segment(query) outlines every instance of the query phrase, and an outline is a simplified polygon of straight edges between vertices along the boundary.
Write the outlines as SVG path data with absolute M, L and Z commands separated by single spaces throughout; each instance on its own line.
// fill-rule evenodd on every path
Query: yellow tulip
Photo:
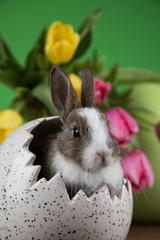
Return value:
M 51 63 L 56 64 L 66 63 L 70 61 L 73 57 L 76 50 L 78 46 L 80 41 L 80 37 L 79 34 L 74 32 L 72 26 L 68 24 L 66 25 L 58 21 L 55 21 L 50 27 L 47 34 L 45 49 L 45 53 L 47 57 L 50 61 Z
M 80 76 L 79 78 L 76 74 L 72 73 L 68 75 L 70 76 L 69 77 L 74 88 L 77 94 L 79 101 L 80 103 L 81 101 L 81 81 Z
M 0 144 L 4 141 L 7 136 L 22 124 L 22 119 L 21 115 L 17 112 L 10 109 L 6 109 L 8 110 L 1 111 L 0 114 Z

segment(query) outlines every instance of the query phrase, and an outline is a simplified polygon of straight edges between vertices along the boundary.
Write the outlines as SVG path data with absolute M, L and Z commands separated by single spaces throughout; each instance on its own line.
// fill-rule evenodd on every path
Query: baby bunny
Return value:
M 61 172 L 69 194 L 71 199 L 81 188 L 87 196 L 89 196 L 106 183 L 112 196 L 120 193 L 123 181 L 123 171 L 120 163 L 121 159 L 121 150 L 116 140 L 111 137 L 109 130 L 109 123 L 104 113 L 95 107 L 95 90 L 94 79 L 91 73 L 88 69 L 85 69 L 82 74 L 82 81 L 81 104 L 79 103 L 78 98 L 69 78 L 61 68 L 57 67 L 52 67 L 50 78 L 52 100 L 59 114 L 62 124 L 62 130 L 55 136 L 51 137 L 47 144 L 47 151 L 45 159 L 45 175 L 49 179 L 57 173 Z

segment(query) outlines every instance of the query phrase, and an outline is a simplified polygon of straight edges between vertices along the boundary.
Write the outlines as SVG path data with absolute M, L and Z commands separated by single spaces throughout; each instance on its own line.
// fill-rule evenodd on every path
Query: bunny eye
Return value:
M 78 138 L 76 137 L 80 137 L 80 134 L 78 128 L 75 126 L 74 125 L 73 132 L 73 137 Z

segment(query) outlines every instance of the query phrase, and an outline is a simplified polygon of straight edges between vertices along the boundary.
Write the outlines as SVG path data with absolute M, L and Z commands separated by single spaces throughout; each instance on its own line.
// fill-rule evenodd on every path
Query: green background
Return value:
M 79 0 L 29 0 L 25 1 L 19 0 L 0 0 L 0 32 L 21 64 L 24 63 L 26 55 L 32 47 L 43 26 L 49 26 L 53 21 L 57 20 L 74 25 L 75 32 L 89 13 L 90 13 L 103 4 L 105 7 L 103 14 L 94 31 L 92 43 L 87 55 L 91 54 L 94 48 L 98 49 L 99 56 L 104 55 L 107 57 L 106 69 L 109 69 L 115 62 L 120 61 L 120 68 L 128 67 L 132 67 L 148 69 L 160 71 L 160 0 Z M 0 110 L 8 108 L 10 102 L 14 95 L 14 91 L 0 84 Z

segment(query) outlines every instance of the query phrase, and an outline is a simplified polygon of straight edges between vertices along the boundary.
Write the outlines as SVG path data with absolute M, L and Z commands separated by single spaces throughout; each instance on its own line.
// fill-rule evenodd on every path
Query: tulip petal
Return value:
M 127 125 L 129 130 L 131 134 L 135 134 L 139 131 L 139 127 L 137 123 L 129 113 L 124 109 L 120 107 L 118 107 L 118 111 L 120 112 L 121 116 L 124 120 L 126 124 Z
M 131 150 L 123 157 L 122 161 L 122 165 L 125 177 L 129 179 L 132 185 L 133 189 L 136 193 L 139 193 L 143 188 L 147 186 L 150 187 L 153 185 L 154 180 L 154 176 L 152 168 L 150 163 L 147 157 L 142 151 L 136 150 Z
M 81 101 L 81 87 L 82 83 L 81 80 L 76 74 L 72 73 L 69 75 L 69 77 L 74 88 L 77 94 L 79 101 L 80 103 Z
M 8 109 L 8 110 L 1 111 L 0 114 L 0 129 L 8 130 L 9 129 L 14 129 L 20 126 L 22 122 L 22 118 L 18 112 Z
M 74 33 L 74 38 L 72 40 L 74 48 L 74 53 L 75 51 L 76 50 L 78 46 L 80 41 L 80 37 L 78 33 Z
M 104 82 L 97 78 L 93 78 L 95 79 L 95 95 L 96 105 L 100 105 L 103 104 L 103 103 L 111 88 L 111 84 L 108 82 Z
M 62 62 L 65 63 L 69 61 L 70 60 L 73 53 L 73 49 L 71 44 L 66 40 L 63 40 L 59 42 L 56 42 L 54 47 L 53 49 L 55 52 L 56 59 L 58 64 Z
M 0 144 L 4 141 L 6 137 L 5 136 L 4 132 L 6 132 L 4 130 L 0 129 Z
M 120 148 L 122 149 L 126 149 L 127 148 L 127 144 L 125 143 L 119 142 Z
M 106 113 L 106 115 L 108 119 L 110 122 L 110 127 L 111 135 L 118 141 L 123 143 L 123 144 L 130 141 L 130 137 L 129 132 L 124 121 L 124 120 L 119 113 L 116 108 L 110 108 Z
M 153 186 L 154 180 L 154 176 L 152 168 L 150 163 L 146 155 L 142 152 L 142 161 L 141 159 L 142 163 L 142 166 L 144 170 L 144 176 L 148 178 L 147 179 L 146 185 L 150 187 Z
M 100 90 L 96 90 L 95 93 L 96 106 L 97 105 L 101 105 L 103 103 L 101 95 L 101 91 Z
M 60 21 L 57 21 L 55 22 L 50 26 L 47 36 L 46 40 L 46 44 L 52 45 L 53 44 L 57 41 L 57 37 L 59 36 L 55 37 L 57 31 L 61 28 L 62 24 Z

